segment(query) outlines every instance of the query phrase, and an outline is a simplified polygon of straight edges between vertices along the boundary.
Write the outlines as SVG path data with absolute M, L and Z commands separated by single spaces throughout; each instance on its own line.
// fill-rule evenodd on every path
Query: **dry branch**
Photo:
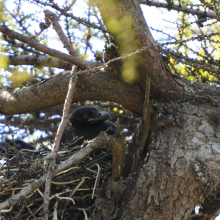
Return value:
M 50 162 L 46 180 L 44 198 L 44 204 L 43 211 L 44 215 L 43 219 L 46 220 L 48 219 L 49 195 L 50 197 L 50 187 L 52 179 L 52 173 L 55 167 L 56 162 L 56 158 L 59 148 L 60 143 L 62 136 L 64 130 L 68 121 L 68 119 L 70 112 L 70 108 L 74 94 L 76 85 L 77 76 L 74 76 L 74 75 L 77 71 L 77 67 L 75 66 L 74 65 L 71 72 L 71 76 L 73 76 L 70 78 L 69 87 L 66 99 L 65 100 L 63 112 L 63 116 L 60 124 L 56 134 L 55 141 L 52 152 L 52 159 Z
M 49 6 L 54 9 L 58 11 L 63 15 L 67 17 L 69 17 L 73 19 L 74 20 L 75 20 L 80 24 L 82 24 L 90 28 L 98 29 L 102 31 L 104 33 L 108 33 L 108 31 L 101 25 L 99 26 L 94 23 L 92 23 L 86 20 L 87 19 L 80 18 L 76 16 L 75 17 L 72 13 L 68 13 L 67 10 L 63 9 L 64 8 L 59 7 L 59 5 L 53 2 L 49 3 L 44 2 L 39 0 L 35 0 L 33 1 L 37 3 L 38 4 L 40 4 L 44 6 Z

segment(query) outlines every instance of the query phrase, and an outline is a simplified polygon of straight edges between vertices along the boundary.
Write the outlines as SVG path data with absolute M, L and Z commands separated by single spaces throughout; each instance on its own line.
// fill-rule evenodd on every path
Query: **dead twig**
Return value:
M 43 220 L 47 220 L 48 218 L 49 197 L 50 193 L 50 189 L 52 177 L 52 173 L 55 168 L 57 152 L 58 152 L 59 147 L 63 132 L 65 128 L 68 121 L 69 114 L 70 112 L 70 108 L 75 90 L 77 77 L 71 77 L 70 79 L 68 92 L 65 101 L 63 112 L 63 116 L 60 124 L 56 134 L 55 141 L 52 152 L 52 159 L 49 166 L 46 182 L 45 186 L 44 201 L 43 214 L 44 212 Z M 74 66 L 73 66 L 71 74 L 72 76 L 77 72 L 77 68 Z

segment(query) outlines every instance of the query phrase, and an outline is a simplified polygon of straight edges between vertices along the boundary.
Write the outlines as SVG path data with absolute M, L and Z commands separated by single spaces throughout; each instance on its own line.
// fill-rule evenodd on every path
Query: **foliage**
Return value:
M 161 33 L 160 38 L 157 42 L 170 42 L 181 41 L 176 43 L 173 46 L 165 47 L 163 48 L 167 51 L 164 54 L 169 57 L 169 65 L 171 69 L 173 74 L 180 76 L 185 77 L 190 80 L 195 80 L 201 82 L 208 83 L 212 83 L 219 84 L 219 73 L 215 71 L 207 71 L 203 68 L 205 68 L 206 64 L 210 64 L 214 66 L 218 69 L 220 64 L 219 61 L 219 31 L 220 31 L 218 23 L 219 18 L 215 14 L 214 4 L 211 0 L 209 3 L 201 0 L 197 2 L 185 1 L 173 1 L 173 5 L 175 5 L 181 8 L 191 9 L 192 11 L 179 12 L 176 16 L 176 21 L 170 20 L 166 21 L 169 27 L 173 33 L 175 29 L 175 35 L 171 35 L 168 31 L 164 30 L 157 30 L 152 28 L 153 32 L 157 32 Z M 200 65 L 196 65 L 197 61 L 202 61 L 204 67 Z M 172 4 L 166 7 L 169 11 L 173 9 Z M 175 53 L 169 54 L 168 50 L 172 50 Z M 200 14 L 196 14 L 196 11 L 200 12 Z M 161 36 L 166 35 L 165 39 Z M 206 36 L 210 34 L 214 34 L 211 36 Z M 164 8 L 159 10 L 164 11 Z M 174 10 L 179 11 L 178 8 Z M 216 7 L 220 7 L 217 4 Z M 211 14 L 207 14 L 208 11 Z M 182 62 L 185 60 L 187 62 Z

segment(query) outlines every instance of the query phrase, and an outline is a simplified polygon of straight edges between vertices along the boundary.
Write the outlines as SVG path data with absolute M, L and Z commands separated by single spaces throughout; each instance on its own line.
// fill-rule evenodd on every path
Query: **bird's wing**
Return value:
M 74 128 L 72 127 L 67 127 L 64 131 L 62 136 L 60 144 L 66 144 L 68 142 L 72 141 L 74 136 Z

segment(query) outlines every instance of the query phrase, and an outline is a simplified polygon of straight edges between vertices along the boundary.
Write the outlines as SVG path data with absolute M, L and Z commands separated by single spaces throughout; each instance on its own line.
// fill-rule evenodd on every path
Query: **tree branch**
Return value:
M 111 60 L 100 67 L 78 72 L 79 79 L 74 97 L 73 102 L 84 100 L 113 101 L 123 105 L 126 108 L 134 112 L 141 114 L 142 112 L 144 97 L 143 93 L 140 89 L 140 87 L 135 84 L 131 85 L 123 82 L 114 76 L 118 74 L 120 70 L 109 69 L 110 64 L 116 61 L 129 58 L 133 54 L 143 52 L 153 46 L 149 46 L 145 47 L 134 53 Z M 7 114 L 16 114 L 29 112 L 33 112 L 53 106 L 64 102 L 66 95 L 70 74 L 71 73 L 67 71 L 29 87 L 16 90 L 15 92 L 4 91 L 0 91 L 0 113 Z M 172 100 L 176 100 L 183 97 L 186 100 L 204 100 L 213 102 L 218 105 L 219 99 L 219 90 L 216 88 L 207 91 L 204 96 L 200 87 L 204 87 L 204 85 L 197 84 L 193 86 L 176 77 L 173 80 L 170 76 L 170 82 L 167 80 L 166 82 L 156 81 L 152 82 L 151 87 L 154 86 L 151 90 L 151 97 L 160 98 L 164 97 Z M 169 84 L 173 85 L 173 81 L 179 86 L 173 89 Z M 156 90 L 155 90 L 159 83 L 166 84 Z M 154 73 L 149 74 L 155 79 Z M 149 69 L 145 69 L 146 72 Z
M 66 13 L 68 12 L 66 10 L 59 7 L 58 4 L 57 4 L 53 2 L 50 4 L 43 2 L 39 0 L 35 0 L 33 1 L 37 3 L 38 4 L 40 4 L 44 6 L 49 6 L 55 9 L 61 13 L 61 14 L 71 18 L 74 20 L 75 20 L 80 24 L 82 24 L 90 28 L 98 29 L 102 31 L 104 33 L 108 33 L 108 31 L 103 27 L 101 25 L 99 26 L 94 23 L 92 23 L 82 18 L 77 17 L 70 13 Z
M 9 61 L 9 65 L 31 65 L 38 68 L 49 67 L 53 67 L 62 69 L 69 70 L 71 69 L 72 65 L 71 63 L 60 59 L 55 57 L 50 57 L 42 55 L 32 55 L 34 56 L 26 55 L 18 55 L 16 56 L 9 56 L 8 59 Z M 100 65 L 100 63 L 91 61 L 85 61 L 85 64 L 88 66 L 96 66 Z
M 154 6 L 160 8 L 165 8 L 169 10 L 173 10 L 180 11 L 186 13 L 193 14 L 199 16 L 203 16 L 213 18 L 217 18 L 215 14 L 210 12 L 202 11 L 197 9 L 195 10 L 196 9 L 191 9 L 187 7 L 181 6 L 183 5 L 179 5 L 171 4 L 169 5 L 165 3 L 149 1 L 141 1 L 140 4 L 142 4 L 150 6 Z
M 1 25 L 0 26 L 0 32 L 1 32 L 5 35 L 10 36 L 8 37 L 13 38 L 21 41 L 28 44 L 30 46 L 36 48 L 36 49 L 41 51 L 52 56 L 56 57 L 69 62 L 75 65 L 80 69 L 88 69 L 88 65 L 87 67 L 84 62 L 77 58 L 60 52 L 58 51 L 45 46 L 39 43 L 35 40 L 29 38 L 12 30 L 11 30 L 5 26 Z
M 69 51 L 70 55 L 71 55 L 79 59 L 79 55 L 78 54 L 74 49 L 72 45 L 67 38 L 64 33 L 58 21 L 58 17 L 53 13 L 49 10 L 44 10 L 45 15 L 46 19 L 48 19 L 52 24 L 57 34 L 67 50 Z
M 130 23 L 126 27 L 123 23 L 119 24 L 123 30 L 123 35 L 126 29 L 128 33 L 131 33 L 125 45 L 125 41 L 118 38 L 115 38 L 119 47 L 125 47 L 131 44 L 136 44 L 137 48 L 142 48 L 145 46 L 151 45 L 157 47 L 157 44 L 153 38 L 143 15 L 142 11 L 140 7 L 139 1 L 135 0 L 131 0 L 125 1 L 117 0 L 113 1 L 107 0 L 105 5 L 102 0 L 94 0 L 102 16 L 104 22 L 107 28 L 111 29 L 111 26 L 108 27 L 108 23 L 109 19 L 121 19 L 123 22 L 123 17 L 120 17 L 120 15 L 125 13 L 127 17 L 125 22 Z M 138 72 L 138 77 L 136 83 L 140 90 L 144 95 L 146 87 L 146 78 L 148 75 L 151 79 L 151 95 L 158 97 L 162 97 L 166 94 L 160 90 L 163 88 L 168 88 L 179 93 L 183 91 L 183 88 L 178 86 L 169 74 L 164 65 L 160 55 L 158 51 L 152 48 L 150 48 L 141 53 L 135 63 L 140 64 L 137 66 Z M 109 6 L 113 4 L 111 12 Z M 115 5 L 111 2 L 115 2 L 116 7 Z M 116 8 L 118 10 L 115 12 Z
M 122 104 L 126 108 L 134 112 L 138 113 L 142 113 L 142 109 L 144 96 L 140 92 L 137 86 L 133 86 L 124 83 L 119 80 L 113 78 L 109 72 L 102 67 L 100 68 L 94 68 L 90 70 L 82 71 L 77 73 L 78 77 L 78 82 L 76 86 L 75 96 L 74 94 L 73 103 L 82 100 L 86 100 L 113 101 Z M 21 113 L 34 112 L 38 110 L 47 108 L 64 102 L 66 95 L 69 81 L 70 73 L 71 72 L 67 71 L 48 79 L 26 88 L 18 89 L 14 92 L 0 90 L 0 113 L 5 114 L 17 114 Z
M 50 195 L 50 190 L 52 178 L 52 174 L 54 169 L 55 169 L 56 159 L 57 153 L 59 149 L 60 143 L 62 136 L 64 130 L 68 121 L 68 118 L 70 113 L 70 109 L 75 90 L 76 84 L 76 80 L 77 76 L 73 74 L 75 74 L 77 70 L 77 67 L 73 66 L 71 73 L 71 77 L 72 76 L 70 79 L 68 92 L 66 97 L 63 112 L 63 116 L 56 135 L 54 144 L 51 157 L 52 159 L 49 166 L 46 180 L 44 198 L 43 212 L 44 214 L 43 219 L 46 220 L 48 219 L 49 197 Z

